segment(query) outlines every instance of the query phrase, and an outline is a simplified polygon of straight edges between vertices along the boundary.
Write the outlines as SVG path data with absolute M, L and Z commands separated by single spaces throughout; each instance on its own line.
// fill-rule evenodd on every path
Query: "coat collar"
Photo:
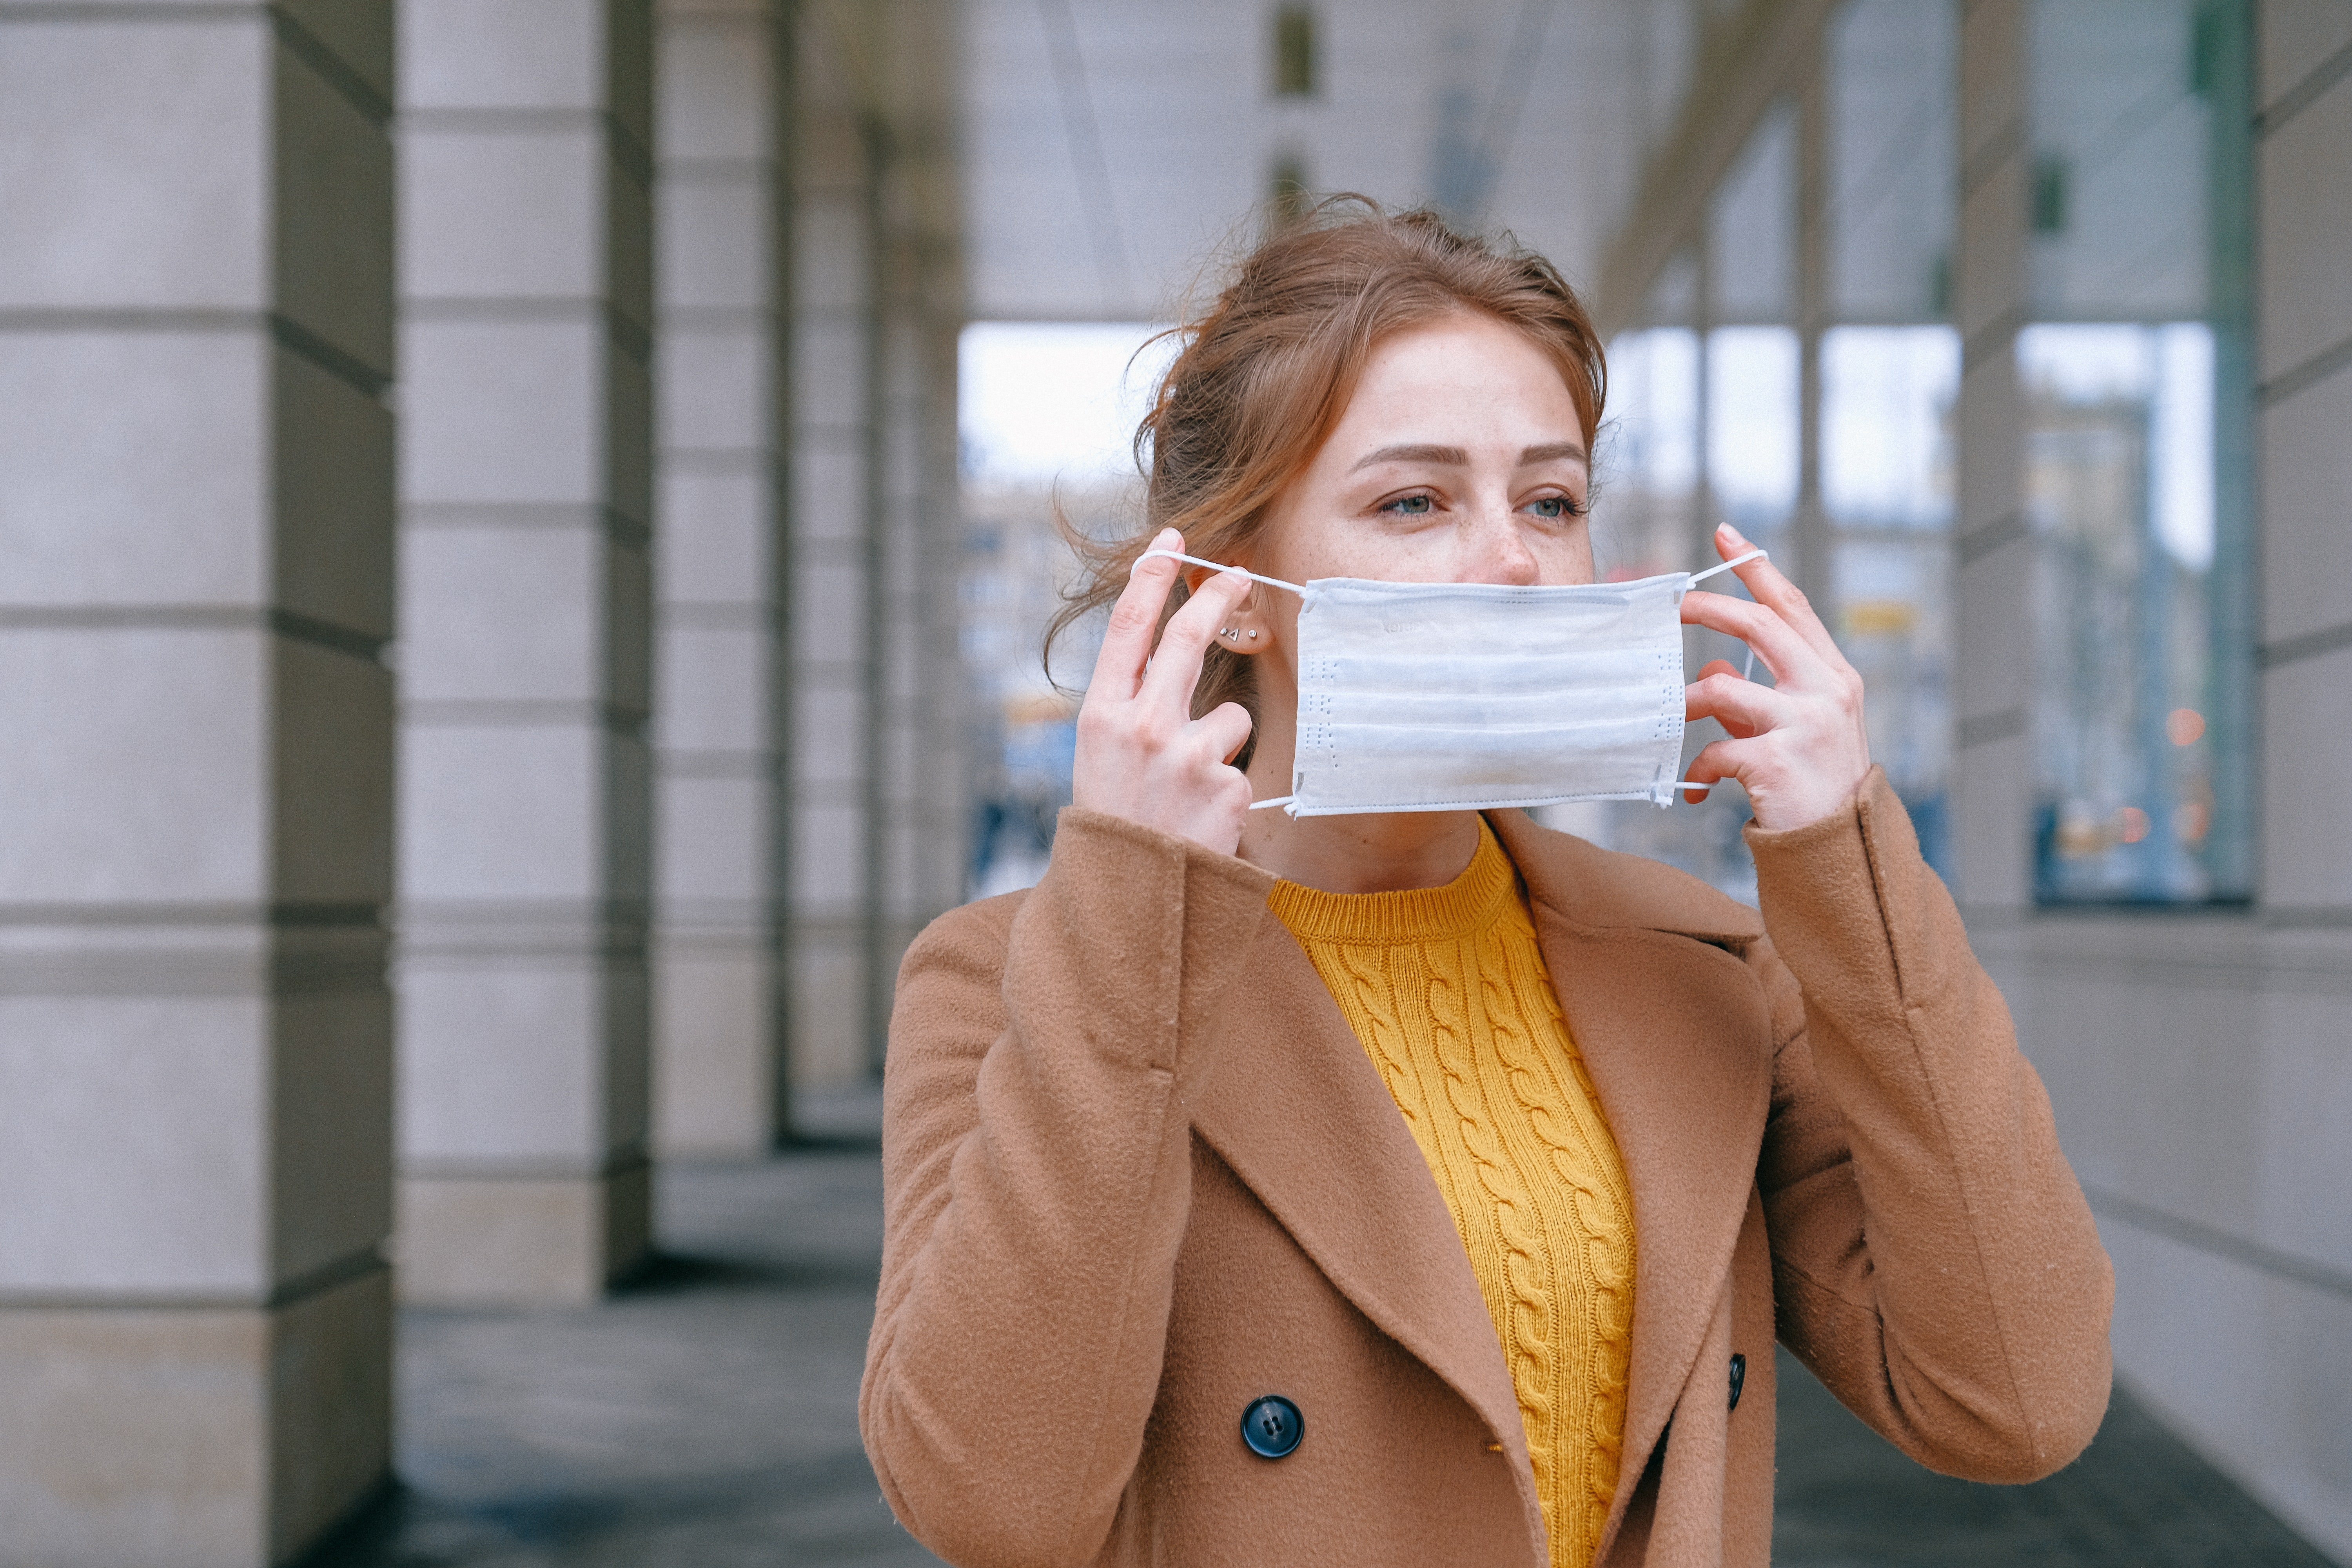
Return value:
M 1727 1274 L 1756 1168 L 1769 1091 L 1769 1027 L 1762 996 L 1738 953 L 1763 932 L 1756 912 L 1675 871 L 1535 826 L 1516 811 L 1488 816 L 1528 887 L 1540 949 L 1624 1162 L 1636 1211 L 1636 1290 L 1626 1426 L 1611 1535 L 1692 1371 Z M 1528 1468 L 1515 1393 L 1469 1262 L 1435 1183 L 1378 1076 L 1304 952 L 1279 921 L 1267 918 L 1231 995 L 1229 1060 L 1250 1063 L 1248 1072 L 1212 1075 L 1190 1107 L 1195 1131 L 1236 1173 L 1329 1279 L 1369 1319 L 1453 1386 L 1496 1431 L 1523 1478 Z

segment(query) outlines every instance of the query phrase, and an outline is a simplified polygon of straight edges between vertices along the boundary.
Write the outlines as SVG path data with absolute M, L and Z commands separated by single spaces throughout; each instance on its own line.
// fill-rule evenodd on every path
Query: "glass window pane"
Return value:
M 1949 529 L 1954 503 L 1952 417 L 1960 371 L 1958 334 L 1948 326 L 1836 326 L 1824 334 L 1822 349 L 1822 500 L 1835 537 L 1835 580 L 1840 646 L 1865 681 L 1871 752 L 1906 802 L 1931 864 L 1943 865 L 1952 726 Z
M 1752 540 L 1767 543 L 1784 530 L 1797 501 L 1799 477 L 1800 400 L 1799 345 L 1794 329 L 1782 326 L 1721 327 L 1708 335 L 1707 459 L 1709 486 L 1717 509 Z
M 2231 216 L 2243 198 L 2245 6 L 2231 0 L 2040 0 L 2033 11 L 2032 324 L 2019 338 L 2027 518 L 2037 538 L 2036 888 L 2040 900 L 2179 902 L 2244 897 L 2250 857 L 2246 782 L 2251 674 L 2245 627 L 2247 487 L 2245 471 L 2244 227 Z
M 1950 419 L 1958 384 L 1959 348 L 1957 332 L 1946 325 L 1906 327 L 1842 326 L 1830 329 L 1822 339 L 1822 500 L 1833 522 L 1844 528 L 1942 530 L 1949 527 L 1955 500 Z

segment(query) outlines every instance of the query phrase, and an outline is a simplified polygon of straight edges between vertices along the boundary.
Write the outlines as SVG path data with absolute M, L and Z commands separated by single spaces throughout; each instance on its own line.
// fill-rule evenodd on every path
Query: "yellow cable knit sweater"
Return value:
M 1631 1194 L 1617 1149 L 1556 999 L 1514 867 L 1482 817 L 1480 845 L 1465 872 L 1444 888 L 1358 895 L 1329 894 L 1285 880 L 1275 887 L 1270 906 L 1303 945 L 1382 1078 L 1428 1163 L 1458 1228 L 1501 1342 L 1520 1407 L 1555 1568 L 1591 1564 L 1617 1479 L 1624 1417 L 1633 1310 L 1635 1245 Z

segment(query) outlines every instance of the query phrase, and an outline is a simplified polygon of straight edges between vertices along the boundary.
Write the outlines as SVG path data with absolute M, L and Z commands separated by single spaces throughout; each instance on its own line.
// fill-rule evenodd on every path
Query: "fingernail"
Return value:
M 1729 536 L 1734 542 L 1743 544 L 1747 542 L 1744 535 L 1735 527 L 1726 521 L 1719 525 L 1720 531 Z

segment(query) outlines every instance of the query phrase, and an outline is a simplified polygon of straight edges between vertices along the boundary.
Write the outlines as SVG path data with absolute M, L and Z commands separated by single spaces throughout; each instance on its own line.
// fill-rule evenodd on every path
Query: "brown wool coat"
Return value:
M 1539 1567 L 1549 1560 L 1514 1389 L 1462 1243 L 1405 1124 L 1303 951 L 1266 909 L 1267 872 L 1113 817 L 1068 811 L 1039 887 L 950 913 L 916 942 L 902 969 L 888 1058 L 885 1136 L 887 1247 L 860 1405 L 863 1434 L 890 1505 L 913 1534 L 957 1565 L 1328 1563 Z M 1777 1335 L 1866 1421 L 1923 1465 L 1982 1480 L 2029 1480 L 2069 1462 L 2095 1431 L 2108 1396 L 2110 1272 L 2039 1085 L 1896 797 L 1874 772 L 1846 811 L 1797 831 L 1750 831 L 1762 916 L 1672 869 L 1538 827 L 1517 812 L 1489 814 L 1527 884 L 1544 956 L 1621 1149 L 1634 1196 L 1639 1258 L 1622 1471 L 1600 1562 L 1686 1568 L 1769 1561 Z M 1266 1393 L 1296 1402 L 1306 1436 L 1286 1458 L 1261 1460 L 1241 1440 L 1243 1408 Z M 1727 1399 L 1732 1355 L 1745 1356 L 1744 1396 Z

